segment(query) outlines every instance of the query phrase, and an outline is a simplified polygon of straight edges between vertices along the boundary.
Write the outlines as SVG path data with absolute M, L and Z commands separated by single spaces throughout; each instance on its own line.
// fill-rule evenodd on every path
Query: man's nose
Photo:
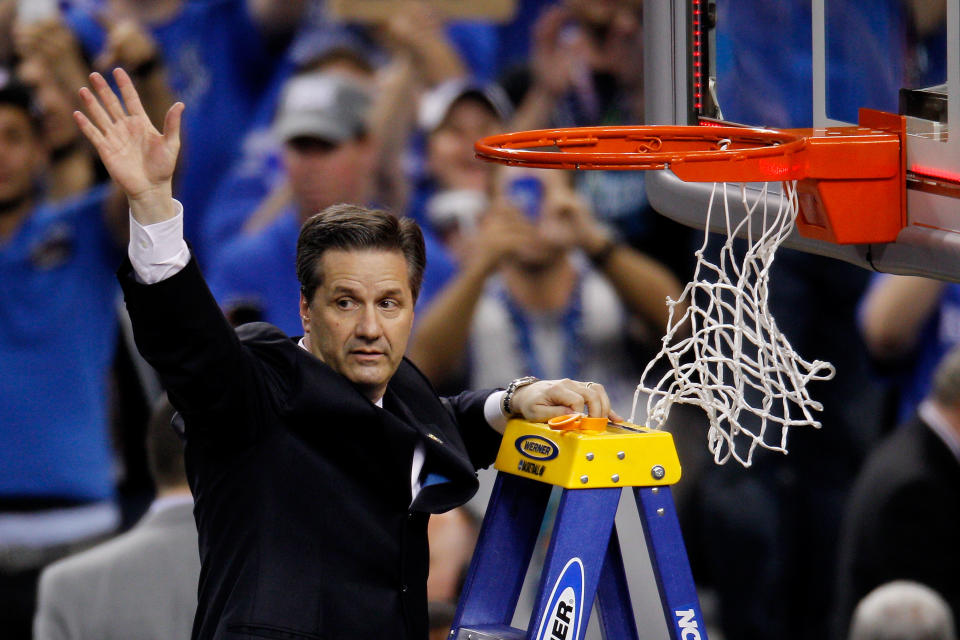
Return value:
M 382 332 L 381 322 L 375 306 L 371 305 L 365 308 L 356 326 L 355 330 L 358 337 L 370 340 L 379 338 Z

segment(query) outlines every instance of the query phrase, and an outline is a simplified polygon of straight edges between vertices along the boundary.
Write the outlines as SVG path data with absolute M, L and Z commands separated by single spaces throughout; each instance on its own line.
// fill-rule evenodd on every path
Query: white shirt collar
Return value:
M 194 501 L 193 496 L 189 493 L 185 493 L 166 496 L 155 499 L 150 505 L 148 513 L 152 514 L 167 510 L 176 506 L 184 504 L 188 504 L 192 505 Z
M 918 413 L 922 419 L 941 440 L 943 441 L 953 454 L 956 459 L 960 462 L 960 436 L 934 401 L 928 400 L 923 400 L 918 409 Z

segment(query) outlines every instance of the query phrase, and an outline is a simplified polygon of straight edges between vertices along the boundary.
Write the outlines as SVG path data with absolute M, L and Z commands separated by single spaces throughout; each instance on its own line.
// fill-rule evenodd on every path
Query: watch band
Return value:
M 509 383 L 504 394 L 502 402 L 502 409 L 504 414 L 509 417 L 514 415 L 512 404 L 512 400 L 513 396 L 518 389 L 537 381 L 538 379 L 532 376 L 526 376 L 515 379 Z

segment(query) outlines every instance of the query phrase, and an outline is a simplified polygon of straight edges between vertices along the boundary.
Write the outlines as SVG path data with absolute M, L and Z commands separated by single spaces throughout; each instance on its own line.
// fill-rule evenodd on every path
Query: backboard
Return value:
M 729 124 L 778 128 L 824 127 L 857 124 L 860 107 L 906 115 L 906 221 L 893 242 L 866 244 L 838 244 L 792 234 L 785 246 L 841 259 L 872 270 L 960 281 L 960 135 L 949 136 L 950 123 L 960 127 L 960 0 L 883 0 L 867 3 L 856 0 L 787 0 L 773 3 L 762 0 L 646 0 L 644 7 L 644 66 L 646 123 L 657 125 L 696 125 Z M 646 175 L 647 198 L 660 213 L 688 225 L 703 227 L 712 185 L 684 182 L 666 170 Z

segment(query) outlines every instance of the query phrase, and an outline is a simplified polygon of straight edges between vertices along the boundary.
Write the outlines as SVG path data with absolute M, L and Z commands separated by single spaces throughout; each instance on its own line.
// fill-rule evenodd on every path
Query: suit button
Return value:
M 406 584 L 403 584 L 401 587 L 401 591 L 402 593 L 406 593 L 408 589 L 408 588 Z

